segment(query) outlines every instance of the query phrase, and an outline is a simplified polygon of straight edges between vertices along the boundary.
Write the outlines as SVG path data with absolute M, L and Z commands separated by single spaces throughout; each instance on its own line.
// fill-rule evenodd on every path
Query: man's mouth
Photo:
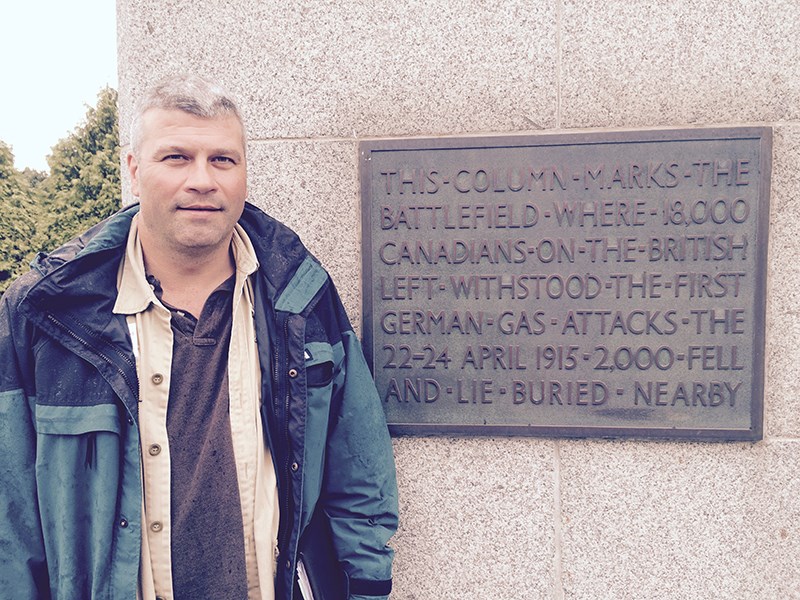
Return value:
M 190 205 L 186 206 L 180 206 L 176 209 L 187 211 L 197 211 L 210 212 L 219 211 L 223 210 L 220 207 L 204 205 Z

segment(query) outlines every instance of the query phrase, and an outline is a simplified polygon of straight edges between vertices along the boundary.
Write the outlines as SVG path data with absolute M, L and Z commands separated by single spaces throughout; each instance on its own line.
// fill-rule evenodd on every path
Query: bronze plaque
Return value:
M 360 144 L 363 230 L 364 346 L 393 434 L 446 434 L 584 436 L 729 440 L 756 440 L 762 437 L 765 304 L 772 129 L 764 128 L 696 129 L 499 137 L 387 140 Z

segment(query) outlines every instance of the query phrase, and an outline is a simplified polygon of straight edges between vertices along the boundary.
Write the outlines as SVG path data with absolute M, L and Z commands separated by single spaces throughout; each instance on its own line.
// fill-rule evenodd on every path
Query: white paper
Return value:
M 303 561 L 298 559 L 297 566 L 297 570 L 298 582 L 301 593 L 304 600 L 314 600 L 314 596 L 311 587 Z

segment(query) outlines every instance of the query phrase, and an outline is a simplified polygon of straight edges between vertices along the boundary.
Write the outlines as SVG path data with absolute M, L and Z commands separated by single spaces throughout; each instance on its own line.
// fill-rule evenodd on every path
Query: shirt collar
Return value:
M 242 274 L 246 277 L 252 274 L 258 269 L 259 265 L 255 250 L 249 237 L 243 228 L 237 223 L 234 228 L 232 239 L 232 249 L 237 271 L 237 282 L 239 278 L 239 274 Z

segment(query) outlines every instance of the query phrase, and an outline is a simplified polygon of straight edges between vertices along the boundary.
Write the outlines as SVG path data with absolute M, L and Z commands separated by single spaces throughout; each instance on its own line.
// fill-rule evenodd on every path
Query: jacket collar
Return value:
M 253 243 L 266 283 L 265 294 L 272 305 L 278 310 L 294 313 L 306 313 L 314 307 L 320 291 L 328 281 L 328 274 L 304 246 L 295 232 L 247 202 L 242 217 L 239 222 Z

